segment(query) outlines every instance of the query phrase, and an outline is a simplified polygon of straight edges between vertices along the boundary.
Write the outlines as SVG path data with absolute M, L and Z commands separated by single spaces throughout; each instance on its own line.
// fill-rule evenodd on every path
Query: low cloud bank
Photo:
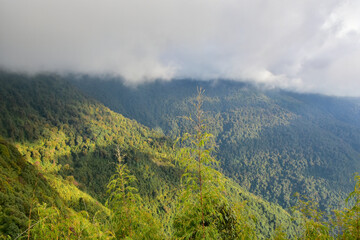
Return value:
M 269 1 L 255 0 L 157 0 L 149 1 L 133 0 L 129 1 L 121 0 L 67 0 L 59 1 L 37 0 L 0 0 L 0 67 L 33 73 L 41 71 L 74 72 L 93 74 L 110 74 L 122 76 L 127 82 L 136 84 L 157 79 L 189 78 L 210 79 L 224 78 L 259 83 L 264 85 L 306 92 L 316 92 L 333 95 L 360 96 L 360 20 L 360 1 L 352 0 L 296 0 L 292 1 L 280 0 Z

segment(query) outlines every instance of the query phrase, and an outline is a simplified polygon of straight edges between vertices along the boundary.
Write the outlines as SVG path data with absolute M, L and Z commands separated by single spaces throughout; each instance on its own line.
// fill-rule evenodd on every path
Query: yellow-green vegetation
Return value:
M 107 230 L 104 229 L 106 220 L 109 216 L 109 211 L 99 202 L 62 179 L 51 174 L 37 166 L 31 164 L 24 159 L 15 147 L 4 140 L 0 140 L 0 174 L 1 178 L 0 189 L 0 237 L 4 238 L 7 236 L 13 239 L 53 239 L 60 238 L 79 239 L 75 236 L 81 236 L 85 238 L 102 239 L 108 235 Z M 83 212 L 81 209 L 87 209 Z
M 256 237 L 251 224 L 251 218 L 243 211 L 246 204 L 242 202 L 237 202 L 231 203 L 226 193 L 225 183 L 226 179 L 214 168 L 218 167 L 219 163 L 213 155 L 214 147 L 213 136 L 206 132 L 206 124 L 202 107 L 204 90 L 198 88 L 198 95 L 194 104 L 195 108 L 194 118 L 186 117 L 193 125 L 193 134 L 189 133 L 184 134 L 180 141 L 181 148 L 178 154 L 178 161 L 181 167 L 185 169 L 182 178 L 182 188 L 178 198 L 177 209 L 174 219 L 174 234 L 175 238 L 184 239 L 248 239 Z
M 164 233 L 162 233 L 159 220 L 153 216 L 150 210 L 144 203 L 142 199 L 138 193 L 136 188 L 130 185 L 137 179 L 129 171 L 126 164 L 123 163 L 122 157 L 119 149 L 117 149 L 118 164 L 116 168 L 116 173 L 111 178 L 107 186 L 109 197 L 105 205 L 111 210 L 110 225 L 111 229 L 117 239 L 123 239 L 127 238 L 132 239 L 164 239 L 165 237 Z
M 353 192 L 351 192 L 346 200 L 346 207 L 333 210 L 329 213 L 325 213 L 319 209 L 318 203 L 307 197 L 297 195 L 298 200 L 297 204 L 294 208 L 301 212 L 302 220 L 301 224 L 302 228 L 302 231 L 298 238 L 303 239 L 360 239 L 360 176 L 356 173 L 355 178 L 356 183 Z
M 224 177 L 211 150 L 211 135 L 205 131 L 201 133 L 197 143 L 189 145 L 186 141 L 191 140 L 191 135 L 184 134 L 183 149 L 173 148 L 174 142 L 163 134 L 160 129 L 153 130 L 110 110 L 94 100 L 88 98 L 70 84 L 57 76 L 47 75 L 28 77 L 21 75 L 0 73 L 0 133 L 6 139 L 1 142 L 0 232 L 2 237 L 40 239 L 109 239 L 113 238 L 154 239 L 189 238 L 206 236 L 227 239 L 255 236 L 260 239 L 276 237 L 295 238 L 300 233 L 299 224 L 290 214 L 276 204 L 272 204 L 243 190 L 237 183 Z M 202 161 L 190 155 L 200 152 L 191 150 L 196 146 L 201 146 Z M 199 200 L 199 176 L 202 176 L 203 206 Z M 182 156 L 182 160 L 191 159 L 188 164 L 176 162 L 176 156 Z M 196 175 L 200 161 L 201 174 Z
M 30 162 L 50 171 L 56 171 L 69 180 L 74 177 L 74 184 L 92 194 L 103 201 L 105 197 L 105 190 L 109 179 L 115 171 L 116 160 L 115 153 L 115 147 L 119 146 L 122 152 L 126 153 L 125 161 L 132 161 L 128 164 L 130 169 L 136 169 L 136 173 L 149 181 L 140 181 L 145 184 L 139 186 L 141 192 L 148 198 L 154 193 L 146 192 L 150 184 L 157 185 L 150 187 L 159 191 L 173 184 L 170 179 L 164 179 L 164 184 L 155 183 L 151 176 L 156 167 L 160 172 L 152 177 L 159 178 L 168 177 L 166 171 L 174 171 L 170 162 L 172 151 L 172 145 L 165 136 L 140 125 L 134 121 L 115 113 L 98 103 L 85 97 L 69 84 L 55 77 L 41 76 L 34 78 L 27 78 L 17 75 L 9 75 L 8 79 L 2 75 L 1 102 L 5 104 L 0 105 L 1 117 L 1 135 L 14 142 L 21 153 Z

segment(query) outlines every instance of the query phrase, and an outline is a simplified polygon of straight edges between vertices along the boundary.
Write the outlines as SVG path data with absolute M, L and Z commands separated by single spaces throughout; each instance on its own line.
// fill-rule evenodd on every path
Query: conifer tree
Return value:
M 131 185 L 136 180 L 135 176 L 131 175 L 125 163 L 124 162 L 119 149 L 117 149 L 117 154 L 118 163 L 115 175 L 112 176 L 107 187 L 108 189 L 109 197 L 105 205 L 111 209 L 111 229 L 114 233 L 117 239 L 162 239 L 162 235 L 160 229 L 158 221 L 153 216 L 149 210 L 145 207 L 140 196 L 137 192 L 137 189 Z
M 186 133 L 178 141 L 180 148 L 177 158 L 179 165 L 184 168 L 184 173 L 182 177 L 182 190 L 179 195 L 176 214 L 173 222 L 175 239 L 240 239 L 244 233 L 239 225 L 240 221 L 239 211 L 235 211 L 226 197 L 225 182 L 225 178 L 215 168 L 219 163 L 213 155 L 214 149 L 214 136 L 206 132 L 205 114 L 202 108 L 204 90 L 198 88 L 198 94 L 194 103 L 195 111 L 194 118 L 190 117 L 185 117 L 193 124 L 193 133 Z M 247 231 L 246 234 L 250 233 L 252 231 Z

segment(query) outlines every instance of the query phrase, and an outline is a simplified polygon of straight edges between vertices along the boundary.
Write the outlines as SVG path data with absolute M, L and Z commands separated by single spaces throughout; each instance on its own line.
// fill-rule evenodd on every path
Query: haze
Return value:
M 315 92 L 343 96 L 360 96 L 360 1 L 352 0 L 291 0 L 160 0 L 145 1 L 135 0 L 104 0 L 100 1 L 86 0 L 64 0 L 60 1 L 42 0 L 0 0 L 0 66 L 5 69 L 33 73 L 45 71 L 97 74 L 110 74 L 123 77 L 127 82 L 136 84 L 157 79 L 169 80 L 176 78 L 216 79 L 222 78 L 259 83 L 271 87 L 277 87 L 304 92 Z

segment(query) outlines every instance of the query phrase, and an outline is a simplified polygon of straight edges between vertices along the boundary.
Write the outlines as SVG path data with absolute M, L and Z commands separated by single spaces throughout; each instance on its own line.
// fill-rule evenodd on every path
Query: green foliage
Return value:
M 175 230 L 172 224 L 178 213 L 175 204 L 180 197 L 179 187 L 184 169 L 172 163 L 178 149 L 172 149 L 173 142 L 158 129 L 152 130 L 111 111 L 99 103 L 86 97 L 69 83 L 55 75 L 41 75 L 30 77 L 17 74 L 0 73 L 0 101 L 0 133 L 16 146 L 4 141 L 0 146 L 1 155 L 0 162 L 1 171 L 0 186 L 0 233 L 4 236 L 27 238 L 30 232 L 30 238 L 44 236 L 51 239 L 53 232 L 61 232 L 63 238 L 110 238 L 116 234 L 110 220 L 116 214 L 103 205 L 107 196 L 105 190 L 111 176 L 116 173 L 117 153 L 116 148 L 119 147 L 128 170 L 137 180 L 128 185 L 139 190 L 133 193 L 142 199 L 131 207 L 140 223 L 147 232 L 155 231 L 157 223 L 161 222 L 161 238 L 170 239 L 174 236 Z M 214 207 L 203 208 L 207 222 L 214 220 L 216 224 L 216 236 L 234 238 L 235 234 L 245 234 L 248 230 L 255 229 L 257 239 L 270 238 L 274 230 L 280 224 L 285 224 L 284 230 L 288 236 L 295 236 L 297 226 L 291 222 L 291 216 L 278 206 L 269 203 L 247 192 L 231 181 L 227 181 L 218 173 L 219 168 L 213 163 L 201 168 L 214 175 L 215 186 L 220 186 L 217 181 L 224 181 L 225 192 L 220 197 L 212 195 L 210 187 L 204 194 L 205 205 Z M 262 224 L 256 224 L 248 219 L 255 219 Z M 175 126 L 179 122 L 168 120 Z M 151 227 L 143 222 L 155 223 Z M 205 104 L 212 99 L 206 97 Z M 210 123 L 211 132 L 215 129 Z M 185 111 L 187 107 L 179 107 Z M 216 119 L 208 119 L 214 123 Z M 210 150 L 208 156 L 213 157 Z M 53 218 L 46 218 L 47 214 Z M 210 135 L 204 137 L 211 139 Z
M 91 221 L 89 215 L 85 210 L 77 213 L 73 211 L 69 210 L 64 217 L 64 213 L 63 213 L 58 209 L 54 207 L 48 207 L 44 204 L 37 207 L 39 219 L 36 223 L 33 224 L 33 228 L 31 230 L 31 236 L 35 239 L 112 239 L 113 237 L 112 233 L 108 230 L 104 229 L 104 224 L 96 220 L 96 215 Z
M 15 147 L 3 140 L 0 140 L 0 207 L 0 232 L 5 235 L 8 235 L 14 238 L 20 234 L 28 225 L 28 218 L 32 203 L 36 201 L 45 201 L 51 203 L 56 204 L 57 195 L 53 195 L 51 187 L 49 185 L 37 170 L 23 159 Z M 34 192 L 38 198 L 33 199 Z M 35 189 L 35 183 L 37 187 Z
M 272 238 L 274 240 L 286 240 L 287 238 L 286 233 L 283 231 L 282 226 L 279 226 L 279 227 L 275 229 L 274 234 Z
M 1 179 L 0 190 L 0 232 L 3 237 L 7 235 L 14 239 L 22 239 L 30 237 L 32 239 L 56 239 L 57 237 L 71 239 L 76 239 L 80 236 L 87 238 L 100 239 L 108 239 L 101 236 L 108 236 L 107 231 L 104 227 L 104 218 L 98 219 L 98 216 L 107 216 L 106 210 L 103 206 L 86 194 L 81 192 L 75 187 L 70 185 L 63 180 L 53 175 L 47 173 L 25 161 L 25 160 L 14 146 L 3 140 L 0 140 L 0 159 L 1 163 L 0 170 Z M 87 211 L 74 211 L 74 209 L 79 209 L 78 205 L 83 205 L 87 204 Z
M 353 192 L 351 192 L 346 200 L 346 203 L 349 207 L 333 210 L 331 215 L 326 215 L 323 211 L 319 210 L 319 205 L 315 202 L 304 198 L 301 199 L 298 194 L 298 202 L 296 209 L 300 210 L 303 222 L 302 223 L 303 233 L 301 239 L 360 239 L 360 193 L 359 189 L 360 185 L 360 177 L 357 173 L 355 176 L 356 183 Z
M 344 239 L 360 239 L 360 175 L 356 173 L 355 177 L 356 185 L 355 183 L 354 191 L 350 193 L 346 200 L 347 207 L 340 211 L 335 211 L 335 217 L 336 221 L 334 225 L 336 224 L 339 235 Z
M 323 210 L 342 201 L 352 189 L 351 177 L 354 171 L 360 171 L 360 164 L 358 160 L 360 156 L 360 105 L 356 99 L 327 97 L 313 94 L 298 94 L 275 90 L 262 90 L 247 84 L 228 81 L 219 81 L 209 82 L 189 80 L 180 80 L 168 82 L 157 82 L 140 85 L 136 88 L 129 88 L 116 79 L 104 82 L 100 79 L 84 76 L 82 81 L 74 81 L 79 87 L 112 109 L 151 127 L 161 127 L 165 134 L 177 136 L 191 128 L 185 119 L 177 117 L 188 115 L 190 102 L 195 94 L 196 86 L 203 86 L 207 92 L 203 107 L 209 123 L 207 131 L 215 136 L 218 145 L 217 154 L 221 167 L 226 175 L 237 181 L 244 188 L 284 207 L 289 207 L 293 205 L 292 195 L 296 192 L 309 196 L 313 196 Z
M 302 213 L 303 221 L 303 226 L 304 232 L 302 238 L 305 239 L 332 239 L 330 232 L 331 230 L 330 226 L 330 222 L 326 221 L 326 217 L 325 213 L 319 210 L 318 203 L 312 200 L 310 200 L 305 197 L 305 199 L 300 198 L 299 194 L 297 194 L 298 201 L 296 206 L 294 208 L 298 210 Z
M 138 193 L 136 188 L 130 185 L 137 179 L 132 175 L 131 175 L 127 167 L 123 162 L 119 148 L 117 151 L 117 157 L 119 162 L 116 170 L 116 174 L 112 176 L 107 186 L 109 197 L 106 204 L 112 212 L 111 215 L 111 229 L 115 234 L 116 238 L 123 239 L 164 239 L 160 231 L 160 225 L 152 215 L 150 211 L 143 205 L 142 200 Z
M 215 158 L 212 153 L 214 149 L 211 143 L 213 136 L 205 131 L 206 125 L 204 122 L 204 113 L 202 109 L 203 99 L 203 90 L 199 89 L 195 105 L 195 120 L 190 117 L 186 118 L 194 124 L 194 134 L 186 133 L 181 139 L 181 148 L 178 154 L 178 162 L 185 172 L 182 177 L 183 189 L 179 196 L 177 211 L 174 221 L 175 237 L 182 239 L 228 239 L 249 238 L 252 233 L 252 229 L 241 226 L 239 220 L 241 211 L 237 211 L 238 207 L 231 208 L 225 194 L 225 178 L 214 167 L 218 166 L 218 162 Z

